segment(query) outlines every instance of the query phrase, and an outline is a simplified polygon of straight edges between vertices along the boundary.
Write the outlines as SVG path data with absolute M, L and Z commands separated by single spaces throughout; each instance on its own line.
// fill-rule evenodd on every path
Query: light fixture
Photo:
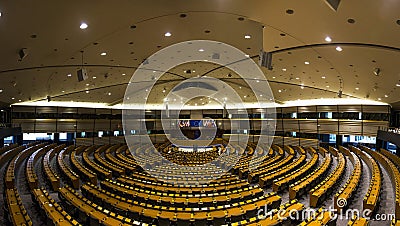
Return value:
M 21 102 L 23 100 L 20 99 L 17 101 Z
M 304 89 L 304 86 L 301 86 L 301 89 Z
M 283 68 L 282 71 L 287 71 L 287 69 L 285 68 Z
M 279 89 L 278 92 L 281 93 L 283 91 Z
M 88 25 L 86 23 L 82 22 L 80 26 L 80 30 L 81 28 L 82 30 L 88 28 Z
M 166 37 L 170 37 L 172 34 L 169 32 L 167 32 L 163 35 Z
M 324 79 L 327 77 L 323 76 L 320 78 Z
M 104 56 L 108 55 L 107 54 L 106 52 L 103 52 L 99 55 Z
M 71 74 L 67 74 L 67 77 L 71 77 L 72 75 Z
M 354 89 L 359 90 L 359 88 L 357 87 Z
M 400 84 L 398 83 L 395 85 L 398 87 L 400 87 Z
M 10 99 L 14 100 L 16 98 L 13 97 Z
M 163 88 L 162 92 L 165 93 L 166 92 L 166 88 Z
M 1 18 L 2 14 L 0 11 L 0 16 Z
M 327 85 L 326 88 L 329 88 L 331 86 Z
M 385 98 L 389 97 L 387 96 L 389 95 L 384 95 Z
M 95 79 L 98 77 L 94 76 L 91 78 Z
M 204 49 L 200 49 L 197 51 L 201 52 L 204 52 Z
M 381 99 L 382 98 L 378 98 L 379 102 Z
M 271 78 L 275 79 L 277 77 L 274 76 Z
M 246 54 L 245 53 L 245 57 L 250 57 L 250 55 Z
M 328 35 L 325 39 L 326 42 L 331 42 L 332 40 Z
M 111 92 L 109 92 L 108 95 L 111 96 Z
M 297 80 L 299 80 L 299 77 L 294 78 Z
M 343 49 L 339 46 L 337 46 L 336 49 L 337 51 L 341 52 Z
M 303 62 L 307 65 L 309 65 L 311 63 L 307 61 Z
M 65 91 L 63 90 L 60 92 L 65 93 Z
M 123 73 L 121 74 L 124 76 L 127 74 Z
M 3 89 L 0 89 L 0 93 L 4 92 L 3 91 Z
M 244 38 L 246 39 L 250 39 L 252 37 L 249 35 L 245 35 Z
M 91 84 L 87 83 L 86 86 L 89 86 Z

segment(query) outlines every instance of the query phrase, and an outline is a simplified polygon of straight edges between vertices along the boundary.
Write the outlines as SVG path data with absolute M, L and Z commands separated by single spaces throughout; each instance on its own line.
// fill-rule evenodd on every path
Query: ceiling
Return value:
M 0 44 L 0 101 L 3 105 L 50 100 L 54 102 L 64 101 L 104 103 L 110 106 L 122 103 L 126 87 L 136 69 L 151 55 L 173 44 L 191 40 L 213 40 L 234 46 L 257 62 L 260 49 L 271 52 L 273 70 L 261 69 L 278 103 L 296 100 L 327 98 L 336 98 L 339 90 L 343 91 L 342 99 L 348 97 L 372 100 L 392 104 L 400 101 L 400 67 L 400 2 L 396 0 L 342 0 L 337 11 L 331 9 L 324 0 L 305 1 L 291 0 L 255 0 L 247 1 L 205 0 L 135 1 L 131 0 L 117 1 L 75 1 L 62 3 L 48 0 L 34 1 L 0 1 Z M 147 101 L 156 103 L 163 101 L 162 89 L 171 90 L 180 82 L 188 78 L 207 76 L 220 79 L 233 87 L 244 100 L 251 96 L 246 90 L 246 85 L 240 77 L 224 66 L 203 62 L 192 62 L 176 66 L 165 72 Z M 89 79 L 78 83 L 76 71 L 83 67 L 88 70 Z M 26 55 L 21 61 L 19 51 L 25 47 Z M 89 26 L 85 29 L 79 29 L 82 22 Z M 339 52 L 335 49 L 339 46 L 343 49 Z M 329 35 L 331 42 L 324 40 Z M 165 36 L 168 31 L 172 36 Z

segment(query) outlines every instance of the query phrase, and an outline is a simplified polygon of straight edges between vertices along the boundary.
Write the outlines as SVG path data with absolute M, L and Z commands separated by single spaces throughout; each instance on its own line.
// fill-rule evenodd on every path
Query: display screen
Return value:
M 205 119 L 201 120 L 179 120 L 179 126 L 180 128 L 189 127 L 202 127 L 211 128 L 216 127 L 216 122 L 212 119 Z

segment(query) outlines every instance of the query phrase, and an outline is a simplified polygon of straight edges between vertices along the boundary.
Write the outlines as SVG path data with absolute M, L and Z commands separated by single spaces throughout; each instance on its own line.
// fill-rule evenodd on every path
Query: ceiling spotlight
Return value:
M 166 92 L 166 88 L 163 88 L 162 92 L 165 93 Z
M 297 80 L 299 80 L 299 77 L 294 78 Z
M 170 37 L 172 34 L 169 32 L 167 32 L 163 35 L 166 37 Z
M 373 71 L 373 73 L 377 76 L 379 76 L 381 71 L 380 68 L 375 68 Z
M 3 91 L 3 89 L 0 89 L 0 93 L 4 92 Z
M 304 86 L 301 86 L 301 89 L 304 89 Z
M 71 74 L 67 74 L 68 78 L 69 77 L 73 76 Z
M 354 89 L 359 90 L 359 88 L 357 87 Z
M 94 76 L 91 78 L 95 79 L 98 77 Z
M 327 85 L 326 88 L 329 88 L 331 86 Z
M 282 71 L 287 71 L 287 69 L 285 68 L 283 68 Z
M 398 83 L 395 85 L 398 87 L 400 87 L 400 84 Z
M 387 96 L 389 95 L 384 95 L 385 98 L 389 97 Z
M 249 35 L 245 35 L 244 38 L 246 39 L 250 39 L 252 37 Z
M 331 42 L 332 40 L 328 35 L 325 39 L 326 42 Z
M 339 46 L 337 46 L 336 49 L 337 51 L 341 52 L 343 49 Z
M 381 99 L 382 98 L 378 98 L 379 102 Z
M 204 52 L 204 49 L 200 49 L 197 51 L 201 52 Z
M 283 92 L 281 91 L 283 90 L 278 90 L 279 93 Z
M 89 90 L 84 91 L 87 93 L 89 93 Z
M 108 95 L 111 96 L 111 92 L 109 92 Z
M 88 25 L 87 24 L 83 22 L 82 24 L 81 22 L 80 29 L 83 29 L 81 30 L 88 28 Z
M 14 100 L 16 98 L 13 97 L 10 99 Z
M 324 79 L 327 77 L 323 76 L 320 78 Z
M 108 55 L 107 54 L 106 52 L 103 52 L 99 55 L 104 56 Z
M 309 65 L 311 63 L 307 61 L 303 62 L 307 65 Z
M 0 16 L 1 18 L 2 14 L 0 11 Z
M 250 55 L 246 54 L 245 53 L 245 57 L 250 57 Z

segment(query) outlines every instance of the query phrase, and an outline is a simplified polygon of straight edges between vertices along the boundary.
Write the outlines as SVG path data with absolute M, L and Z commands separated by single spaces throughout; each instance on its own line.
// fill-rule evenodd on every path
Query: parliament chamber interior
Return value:
M 400 2 L 396 0 L 251 0 L 202 0 L 137 1 L 133 0 L 102 1 L 0 1 L 0 111 L 0 225 L 66 225 L 206 226 L 266 226 L 270 225 L 331 226 L 400 225 Z

